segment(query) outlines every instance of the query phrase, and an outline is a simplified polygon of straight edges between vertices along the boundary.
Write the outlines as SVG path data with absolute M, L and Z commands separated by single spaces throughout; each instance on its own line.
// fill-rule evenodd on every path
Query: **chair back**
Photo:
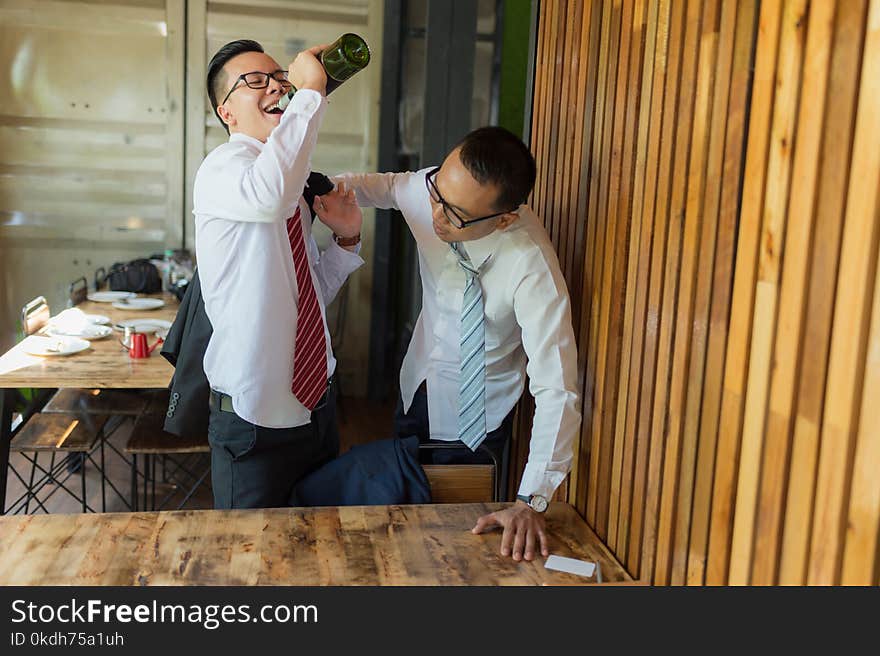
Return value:
M 105 267 L 99 267 L 95 270 L 94 277 L 94 290 L 97 291 L 101 289 L 105 285 L 107 281 L 107 273 Z
M 445 464 L 423 464 L 422 467 L 428 479 L 433 501 L 437 503 L 463 503 L 501 501 L 502 494 L 501 487 L 500 464 L 494 453 L 482 443 L 476 451 L 486 455 L 491 464 L 459 464 L 452 461 Z M 419 451 L 424 452 L 444 450 L 453 451 L 466 451 L 467 447 L 459 442 L 430 442 L 419 444 Z
M 86 300 L 88 289 L 86 277 L 82 276 L 72 282 L 69 287 L 68 303 L 68 307 L 73 307 L 81 303 Z
M 21 315 L 21 323 L 23 334 L 28 336 L 36 332 L 45 326 L 51 316 L 49 306 L 44 296 L 38 296 L 23 307 Z
M 433 503 L 473 503 L 498 501 L 495 491 L 495 467 L 491 464 L 444 464 L 436 465 L 426 464 L 422 466 L 428 480 Z

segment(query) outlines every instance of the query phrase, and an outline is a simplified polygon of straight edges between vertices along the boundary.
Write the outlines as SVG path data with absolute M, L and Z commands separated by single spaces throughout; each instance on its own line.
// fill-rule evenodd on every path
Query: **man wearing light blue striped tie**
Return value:
M 485 395 L 485 334 L 483 301 L 481 284 L 479 280 L 479 269 L 475 268 L 461 243 L 453 242 L 449 245 L 458 258 L 467 280 L 463 296 L 462 308 L 460 320 L 460 382 L 458 412 L 459 439 L 473 451 L 486 439 Z
M 360 206 L 399 209 L 417 243 L 422 291 L 422 308 L 400 372 L 400 399 L 394 430 L 399 437 L 418 435 L 421 441 L 463 444 L 461 449 L 436 449 L 434 460 L 454 454 L 454 462 L 476 462 L 486 448 L 501 460 L 510 446 L 514 413 L 528 377 L 536 408 L 529 443 L 529 458 L 517 489 L 517 501 L 506 509 L 481 517 L 473 528 L 475 534 L 495 526 L 502 526 L 501 554 L 533 560 L 537 549 L 548 555 L 543 509 L 572 467 L 574 440 L 580 426 L 576 347 L 572 328 L 568 293 L 556 253 L 539 218 L 524 204 L 535 182 L 535 163 L 527 147 L 514 134 L 496 126 L 471 131 L 448 155 L 441 166 L 414 172 L 375 174 L 349 174 L 336 178 L 355 191 Z

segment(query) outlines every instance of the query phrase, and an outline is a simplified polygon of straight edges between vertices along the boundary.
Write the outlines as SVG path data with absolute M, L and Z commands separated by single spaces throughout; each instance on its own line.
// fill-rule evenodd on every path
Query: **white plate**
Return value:
M 129 326 L 133 331 L 146 333 L 163 331 L 167 331 L 172 325 L 170 321 L 159 319 L 128 319 L 116 323 L 113 327 L 120 331 Z
M 135 298 L 137 294 L 132 292 L 122 291 L 99 291 L 87 294 L 88 300 L 95 302 L 111 302 L 127 299 Z
M 90 324 L 78 327 L 64 327 L 58 326 L 49 328 L 47 332 L 51 335 L 76 337 L 88 340 L 95 340 L 105 338 L 112 334 L 112 330 L 109 326 L 93 324 Z
M 166 304 L 162 299 L 150 298 L 130 298 L 113 302 L 112 306 L 119 309 L 128 310 L 152 310 L 162 307 Z
M 80 352 L 89 348 L 91 344 L 86 340 L 73 337 L 52 337 L 31 335 L 21 342 L 21 346 L 24 351 L 32 355 L 45 356 L 65 356 Z
M 110 318 L 104 315 L 92 314 L 84 314 L 85 319 L 93 324 L 106 325 L 110 324 Z

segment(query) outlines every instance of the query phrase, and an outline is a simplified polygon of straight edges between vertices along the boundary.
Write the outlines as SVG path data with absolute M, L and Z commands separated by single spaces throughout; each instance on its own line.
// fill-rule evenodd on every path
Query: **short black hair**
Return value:
M 506 129 L 498 126 L 480 127 L 466 135 L 455 147 L 460 147 L 459 157 L 462 163 L 479 184 L 491 183 L 499 188 L 499 193 L 494 205 L 496 211 L 512 211 L 525 203 L 534 186 L 536 175 L 536 167 L 534 158 L 526 145 L 515 135 Z
M 227 80 L 223 70 L 226 63 L 236 56 L 246 52 L 265 52 L 262 46 L 254 40 L 242 39 L 228 43 L 219 49 L 212 58 L 208 66 L 207 77 L 207 90 L 213 111 L 228 134 L 229 128 L 220 116 L 217 110 L 218 102 L 218 96 L 223 93 Z

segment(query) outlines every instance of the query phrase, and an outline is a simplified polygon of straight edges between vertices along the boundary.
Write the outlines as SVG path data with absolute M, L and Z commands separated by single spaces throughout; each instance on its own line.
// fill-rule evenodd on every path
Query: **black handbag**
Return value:
M 125 291 L 148 294 L 162 292 L 162 281 L 158 268 L 147 259 L 138 259 L 125 263 L 113 263 L 107 275 L 110 291 Z

